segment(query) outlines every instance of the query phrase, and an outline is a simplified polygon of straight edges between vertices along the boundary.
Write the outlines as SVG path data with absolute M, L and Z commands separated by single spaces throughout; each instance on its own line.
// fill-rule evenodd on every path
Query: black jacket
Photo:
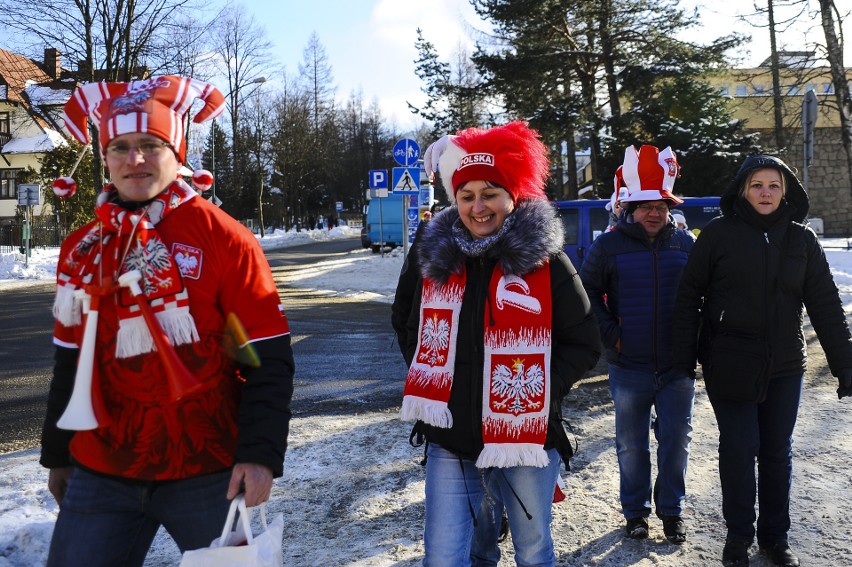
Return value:
M 747 159 L 721 199 L 722 216 L 711 221 L 701 232 L 685 268 L 678 292 L 674 330 L 676 367 L 694 375 L 696 360 L 706 367 L 712 337 L 719 332 L 740 336 L 761 338 L 768 342 L 771 353 L 770 377 L 802 374 L 806 369 L 806 347 L 803 330 L 803 307 L 807 308 L 808 315 L 826 355 L 832 373 L 836 376 L 841 370 L 852 367 L 852 339 L 839 295 L 823 251 L 814 232 L 803 224 L 809 207 L 807 195 L 799 181 L 782 161 L 765 156 L 756 156 Z M 775 222 L 770 224 L 754 212 L 750 204 L 739 196 L 740 188 L 751 171 L 768 167 L 779 170 L 785 176 L 786 193 Z
M 488 282 L 497 263 L 506 274 L 524 275 L 549 261 L 553 302 L 551 360 L 551 409 L 545 448 L 559 447 L 567 441 L 560 423 L 561 402 L 573 384 L 595 365 L 600 355 L 598 329 L 587 298 L 576 271 L 562 249 L 563 231 L 554 209 L 548 202 L 535 200 L 520 203 L 515 211 L 515 223 L 506 235 L 482 258 L 468 258 L 458 249 L 452 236 L 452 225 L 460 218 L 454 206 L 434 216 L 414 243 L 401 273 L 392 310 L 392 321 L 405 362 L 410 365 L 415 353 L 418 336 L 421 289 L 424 274 L 436 281 L 446 281 L 449 275 L 466 267 L 467 281 L 459 319 L 455 369 L 449 407 L 453 417 L 453 428 L 444 429 L 418 423 L 417 427 L 429 440 L 466 459 L 476 459 L 482 449 L 482 411 L 484 315 L 487 301 L 496 301 L 487 296 Z

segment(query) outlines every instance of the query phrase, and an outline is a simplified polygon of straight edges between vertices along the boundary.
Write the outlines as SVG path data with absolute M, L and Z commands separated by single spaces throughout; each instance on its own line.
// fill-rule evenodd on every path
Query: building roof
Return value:
M 41 148 L 62 143 L 61 136 L 56 130 L 61 127 L 51 115 L 49 108 L 63 105 L 70 97 L 74 88 L 74 81 L 60 81 L 51 76 L 42 64 L 30 58 L 5 50 L 0 48 L 0 99 L 21 106 L 46 135 L 19 141 L 14 151 L 21 152 L 26 147 Z M 12 140 L 3 147 L 2 152 L 10 153 L 16 140 Z
M 814 51 L 779 51 L 777 54 L 780 67 L 801 68 L 805 68 L 814 67 L 819 61 Z M 758 66 L 767 68 L 771 67 L 771 56 Z
M 52 78 L 47 73 L 38 63 L 31 59 L 0 48 L 0 80 L 7 85 L 6 99 L 13 102 L 29 107 L 29 102 L 23 95 L 28 83 L 43 84 L 52 82 Z

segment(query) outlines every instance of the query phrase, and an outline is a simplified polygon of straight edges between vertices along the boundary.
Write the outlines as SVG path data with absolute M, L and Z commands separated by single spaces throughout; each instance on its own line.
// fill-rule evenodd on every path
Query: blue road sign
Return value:
M 392 185 L 391 190 L 394 194 L 413 195 L 419 195 L 419 168 L 415 167 L 408 168 L 404 167 L 392 168 Z
M 393 148 L 393 156 L 397 163 L 405 167 L 415 166 L 420 156 L 420 148 L 416 141 L 406 138 L 398 141 Z
M 369 175 L 369 189 L 387 189 L 388 185 L 387 170 L 370 170 Z

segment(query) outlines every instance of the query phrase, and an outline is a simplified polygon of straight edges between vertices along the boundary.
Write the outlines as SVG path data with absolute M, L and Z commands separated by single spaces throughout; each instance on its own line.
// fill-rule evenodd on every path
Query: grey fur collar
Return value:
M 489 258 L 495 258 L 505 274 L 524 275 L 539 267 L 552 256 L 563 250 L 564 238 L 564 229 L 554 206 L 547 201 L 536 199 L 519 202 L 512 214 L 515 218 L 513 227 L 485 254 Z M 451 273 L 460 273 L 467 258 L 461 252 L 452 235 L 452 226 L 459 218 L 458 207 L 452 206 L 435 215 L 425 228 L 413 246 L 419 259 L 421 276 L 444 284 Z

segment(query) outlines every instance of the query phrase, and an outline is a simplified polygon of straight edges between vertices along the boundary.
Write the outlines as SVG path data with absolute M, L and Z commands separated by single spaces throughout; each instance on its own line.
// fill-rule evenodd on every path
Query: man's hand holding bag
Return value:
M 265 503 L 260 506 L 260 514 L 263 531 L 256 536 L 251 533 L 251 517 L 245 504 L 243 495 L 241 494 L 232 500 L 230 509 L 221 536 L 213 541 L 208 548 L 185 551 L 179 567 L 283 567 L 282 539 L 283 535 L 283 514 L 277 514 L 271 523 L 267 524 Z M 240 513 L 239 518 L 234 524 L 237 509 Z

